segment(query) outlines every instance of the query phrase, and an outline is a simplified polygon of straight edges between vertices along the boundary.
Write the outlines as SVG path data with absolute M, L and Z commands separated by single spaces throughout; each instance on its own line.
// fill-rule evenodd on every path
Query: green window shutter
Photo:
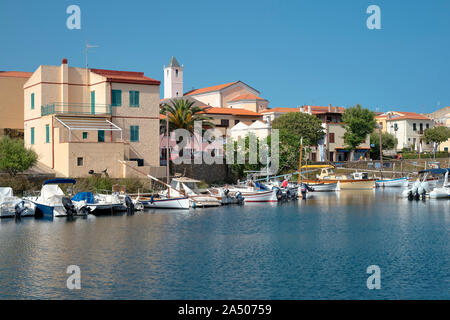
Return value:
M 88 135 L 88 132 L 83 132 L 82 137 L 83 135 L 83 139 L 87 139 Z
M 35 106 L 35 96 L 33 92 L 31 95 L 31 109 L 34 110 Z
M 112 106 L 121 106 L 122 104 L 122 99 L 121 95 L 122 91 L 120 90 L 112 90 L 112 94 L 111 103 Z
M 104 130 L 99 130 L 98 133 L 98 142 L 104 142 L 105 140 L 105 134 Z
M 129 102 L 130 107 L 139 107 L 139 91 L 129 91 Z
M 48 123 L 46 126 L 46 143 L 49 143 L 50 141 L 50 129 Z
M 31 129 L 31 145 L 34 145 L 35 143 L 35 129 L 33 126 Z
M 130 141 L 133 142 L 138 142 L 139 140 L 139 126 L 130 126 Z

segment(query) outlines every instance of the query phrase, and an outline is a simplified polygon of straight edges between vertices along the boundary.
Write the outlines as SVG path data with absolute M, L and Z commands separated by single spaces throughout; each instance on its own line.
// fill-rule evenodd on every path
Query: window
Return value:
M 105 140 L 105 134 L 104 130 L 99 130 L 98 133 L 98 142 L 104 142 Z
M 46 131 L 46 143 L 49 143 L 50 141 L 50 132 L 48 123 L 45 127 Z
M 31 129 L 31 145 L 34 145 L 35 143 L 35 129 L 33 126 Z
M 427 123 L 426 125 L 426 129 L 429 129 L 429 124 Z
M 229 120 L 227 119 L 221 119 L 221 126 L 225 126 L 228 127 L 229 125 Z
M 448 147 L 444 147 L 444 152 L 448 152 L 449 151 Z
M 88 137 L 88 132 L 83 132 L 82 135 L 83 139 L 87 139 Z
M 329 133 L 329 143 L 335 143 L 335 133 Z
M 420 130 L 419 130 L 421 134 L 423 131 L 423 125 L 421 122 L 419 125 Z
M 33 92 L 31 95 L 31 109 L 34 110 L 35 106 L 35 96 Z
M 413 123 L 413 131 L 417 131 L 417 128 L 416 123 Z
M 178 69 L 176 69 L 176 77 L 178 77 Z
M 130 107 L 139 107 L 139 91 L 130 91 L 129 94 L 129 101 Z
M 77 160 L 77 166 L 83 166 L 83 157 L 78 157 Z
M 120 90 L 112 90 L 111 95 L 111 106 L 121 106 L 122 104 L 122 91 Z
M 139 126 L 130 126 L 130 141 L 133 142 L 139 142 Z

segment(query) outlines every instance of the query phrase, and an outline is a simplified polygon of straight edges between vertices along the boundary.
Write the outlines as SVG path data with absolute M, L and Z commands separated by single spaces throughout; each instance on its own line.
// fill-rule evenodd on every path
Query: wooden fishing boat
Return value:
M 343 175 L 341 176 L 336 176 L 334 172 L 333 167 L 329 166 L 321 169 L 320 175 L 316 175 L 317 179 L 302 179 L 303 182 L 311 185 L 323 183 L 337 183 L 339 182 L 341 190 L 350 190 L 371 189 L 374 187 L 376 179 L 368 179 L 368 172 L 355 172 L 350 176 Z

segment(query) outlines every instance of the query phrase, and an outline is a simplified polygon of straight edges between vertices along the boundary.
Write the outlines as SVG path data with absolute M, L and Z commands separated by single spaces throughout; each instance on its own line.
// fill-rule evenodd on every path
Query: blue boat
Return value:
M 30 200 L 36 205 L 36 215 L 42 215 L 43 218 L 52 219 L 55 217 L 61 217 L 68 216 L 67 210 L 63 203 L 63 198 L 67 198 L 67 197 L 58 185 L 63 184 L 70 184 L 75 185 L 77 181 L 73 179 L 57 178 L 44 181 L 43 185 L 40 191 L 39 196 L 32 198 L 27 198 Z

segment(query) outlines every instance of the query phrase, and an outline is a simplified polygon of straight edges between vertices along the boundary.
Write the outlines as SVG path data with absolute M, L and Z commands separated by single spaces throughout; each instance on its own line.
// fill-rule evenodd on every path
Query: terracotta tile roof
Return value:
M 236 82 L 232 82 L 214 86 L 197 89 L 192 90 L 185 93 L 183 94 L 186 95 L 193 95 L 211 92 L 218 91 L 230 86 L 240 81 L 234 81 Z
M 407 119 L 414 120 L 431 120 L 431 119 L 423 115 L 413 112 L 405 112 L 401 111 L 403 112 L 396 112 L 396 114 L 392 114 L 390 117 L 386 117 L 387 122 L 388 121 L 403 120 L 409 120 Z
M 90 71 L 100 75 L 106 77 L 108 82 L 109 81 L 123 83 L 143 84 L 154 85 L 160 85 L 160 81 L 145 76 L 143 72 L 119 71 L 114 70 L 94 69 L 90 69 Z
M 14 71 L 0 71 L 0 77 L 10 77 L 25 78 L 29 78 L 34 73 L 30 72 Z
M 261 112 L 264 113 L 275 112 L 282 113 L 295 112 L 299 112 L 299 110 L 298 108 L 282 107 L 279 107 L 275 108 L 267 109 Z
M 236 101 L 247 100 L 261 100 L 265 101 L 267 99 L 264 99 L 253 94 L 246 94 L 235 97 L 228 102 Z
M 205 109 L 205 113 L 208 114 L 221 114 L 234 115 L 255 116 L 261 116 L 261 114 L 259 113 L 244 109 L 240 108 L 222 108 L 210 107 L 206 107 Z
M 303 106 L 305 112 L 308 111 L 308 107 L 311 107 L 311 113 L 313 114 L 317 114 L 330 113 L 328 112 L 335 113 L 342 113 L 346 110 L 342 107 L 331 107 L 331 111 L 329 111 L 329 107 L 325 106 Z M 280 107 L 276 108 L 269 109 L 262 111 L 263 113 L 274 112 L 282 113 L 295 112 L 299 112 L 301 108 Z

